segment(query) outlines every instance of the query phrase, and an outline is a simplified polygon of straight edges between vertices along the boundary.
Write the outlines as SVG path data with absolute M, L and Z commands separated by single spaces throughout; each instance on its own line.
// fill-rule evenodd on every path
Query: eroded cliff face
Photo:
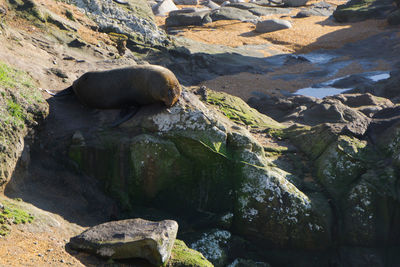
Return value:
M 34 130 L 44 120 L 48 113 L 48 106 L 43 98 L 39 89 L 35 81 L 26 73 L 11 67 L 0 60 L 0 116 L 1 120 L 0 125 L 0 155 L 1 159 L 0 166 L 0 185 L 2 186 L 9 181 L 14 173 L 17 163 L 19 163 L 19 170 L 22 171 L 28 167 L 30 159 L 30 145 L 34 137 Z

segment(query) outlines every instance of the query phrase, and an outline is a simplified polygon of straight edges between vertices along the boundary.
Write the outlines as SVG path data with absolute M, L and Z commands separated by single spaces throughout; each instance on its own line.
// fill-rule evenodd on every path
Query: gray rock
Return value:
M 155 5 L 157 5 L 157 2 L 156 1 L 148 0 L 147 2 L 152 9 Z
M 280 30 L 285 29 L 291 28 L 292 26 L 290 22 L 286 20 L 274 19 L 270 20 L 259 21 L 258 23 L 257 23 L 255 31 L 259 33 L 266 33 Z
M 176 5 L 198 5 L 199 3 L 199 1 L 197 0 L 173 0 Z
M 237 259 L 236 259 L 230 264 L 226 267 L 270 267 L 271 265 L 267 264 L 269 263 L 261 262 L 256 262 L 252 260 L 239 258 Z
M 310 8 L 304 9 L 297 13 L 296 18 L 301 18 L 313 16 L 331 16 L 336 8 L 332 6 L 332 5 L 323 1 L 312 5 Z
M 203 5 L 213 10 L 220 8 L 220 6 L 214 2 L 210 0 L 206 2 L 203 4 Z
M 257 5 L 271 7 L 275 7 L 284 6 L 283 0 L 257 0 L 251 3 L 256 3 Z
M 211 14 L 211 18 L 213 21 L 222 20 L 241 20 L 239 21 L 252 20 L 257 19 L 257 17 L 255 16 L 250 12 L 249 11 L 231 7 L 222 7 L 218 10 L 213 11 Z
M 159 16 L 165 16 L 170 12 L 178 9 L 172 0 L 164 0 L 153 7 L 153 11 L 154 15 Z
M 294 7 L 304 6 L 308 1 L 309 0 L 283 0 L 283 2 L 285 6 Z
M 67 2 L 75 5 L 84 10 L 86 15 L 96 22 L 100 30 L 106 29 L 113 32 L 122 33 L 130 37 L 133 36 L 141 38 L 145 42 L 156 44 L 161 44 L 169 41 L 164 31 L 158 28 L 154 21 L 152 12 L 146 0 L 128 0 L 129 5 L 122 5 L 118 4 L 112 0 L 105 0 L 101 1 L 91 0 L 67 0 Z M 132 10 L 137 10 L 134 12 L 130 11 Z
M 130 219 L 126 220 L 109 222 L 92 227 L 75 237 L 71 238 L 69 245 L 74 249 L 86 251 L 106 258 L 117 259 L 140 258 L 146 259 L 151 263 L 158 266 L 165 264 L 169 259 L 173 245 L 175 241 L 178 228 L 178 224 L 174 221 L 170 220 L 166 220 L 158 222 L 149 221 L 141 219 Z
M 249 3 L 243 2 L 245 3 L 231 3 L 226 6 L 231 7 L 232 7 L 250 11 L 252 13 L 257 16 L 264 16 L 278 14 L 289 14 L 292 10 L 287 8 L 283 8 L 263 7 L 253 3 Z
M 231 239 L 231 233 L 227 231 L 215 229 L 208 232 L 202 234 L 199 239 L 190 244 L 191 248 L 200 252 L 210 261 L 217 267 L 221 266 L 226 266 L 227 255 L 226 251 Z
M 248 10 L 253 14 L 257 16 L 266 16 L 278 14 L 287 14 L 291 13 L 292 10 L 288 8 L 282 8 L 264 7 L 255 7 L 257 8 L 252 8 Z
M 205 18 L 208 17 L 209 19 L 209 11 L 201 11 L 199 12 L 183 13 L 177 12 L 170 14 L 166 20 L 166 26 L 169 27 L 185 26 L 194 25 L 201 25 L 205 22 Z M 206 18 L 206 23 L 208 22 Z
M 253 3 L 239 2 L 235 2 L 231 1 L 227 6 L 241 9 L 248 10 L 252 8 L 256 8 L 261 6 L 258 5 Z
M 399 25 L 400 23 L 400 9 L 398 9 L 388 15 L 387 19 L 389 24 L 392 25 Z

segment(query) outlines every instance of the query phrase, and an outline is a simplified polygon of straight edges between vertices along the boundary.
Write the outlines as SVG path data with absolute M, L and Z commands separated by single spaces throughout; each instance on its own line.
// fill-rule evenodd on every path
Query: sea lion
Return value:
M 104 71 L 95 71 L 86 73 L 73 82 L 72 89 L 75 94 L 81 103 L 89 107 L 101 109 L 112 109 L 125 108 L 131 106 L 139 106 L 162 102 L 169 108 L 176 103 L 181 93 L 181 87 L 175 75 L 169 70 L 161 66 L 153 65 L 137 65 L 129 67 Z
M 111 125 L 116 126 L 133 116 L 137 111 L 139 106 L 161 102 L 170 107 L 175 104 L 178 100 L 182 91 L 179 82 L 176 77 L 171 71 L 164 67 L 156 65 L 137 65 L 129 67 L 103 71 L 94 71 L 85 73 L 79 78 L 73 82 L 72 86 L 58 93 L 52 95 L 59 96 L 74 93 L 80 102 L 84 105 L 92 108 L 103 109 L 129 109 L 128 114 L 125 114 L 123 118 Z

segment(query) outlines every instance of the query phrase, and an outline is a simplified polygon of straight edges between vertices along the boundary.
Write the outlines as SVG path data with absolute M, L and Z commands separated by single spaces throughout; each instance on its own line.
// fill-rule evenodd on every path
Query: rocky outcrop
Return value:
M 118 198 L 126 208 L 140 203 L 166 209 L 173 212 L 189 214 L 197 210 L 214 214 L 214 217 L 230 215 L 233 219 L 224 226 L 230 228 L 250 239 L 283 247 L 322 248 L 330 243 L 330 211 L 323 196 L 318 191 L 308 196 L 295 186 L 297 177 L 289 171 L 271 163 L 274 157 L 265 153 L 263 147 L 244 126 L 254 129 L 281 129 L 283 126 L 251 109 L 240 99 L 223 93 L 203 92 L 202 97 L 210 104 L 205 104 L 189 91 L 184 91 L 177 105 L 168 110 L 152 107 L 141 111 L 131 120 L 120 126 L 119 131 L 103 130 L 92 136 L 86 134 L 83 141 L 70 147 L 69 154 L 84 172 L 103 181 L 108 192 Z
M 388 247 L 398 245 L 393 236 L 398 236 L 398 230 L 394 228 L 392 222 L 400 221 L 398 204 L 400 198 L 395 185 L 398 181 L 397 148 L 397 139 L 399 120 L 398 108 L 389 100 L 368 94 L 345 94 L 325 98 L 321 100 L 302 96 L 284 97 L 272 100 L 266 97 L 262 100 L 251 99 L 250 104 L 279 121 L 286 122 L 295 122 L 312 126 L 293 126 L 284 130 L 278 135 L 283 139 L 288 138 L 303 153 L 308 157 L 312 171 L 311 176 L 324 188 L 325 196 L 329 198 L 335 226 L 331 228 L 338 240 L 336 246 L 365 247 L 379 247 L 383 242 Z M 343 248 L 344 256 L 346 252 L 347 248 Z M 345 262 L 351 262 L 346 257 Z M 378 255 L 377 249 L 373 254 Z
M 43 97 L 34 80 L 26 73 L 15 69 L 0 61 L 0 114 L 1 118 L 0 127 L 0 185 L 3 185 L 9 181 L 12 175 L 15 175 L 15 168 L 18 162 L 19 167 L 18 171 L 23 171 L 29 165 L 30 159 L 30 142 L 32 142 L 34 129 L 48 115 L 48 106 Z
M 84 10 L 91 19 L 96 22 L 100 30 L 107 32 L 113 32 L 125 34 L 135 43 L 145 43 L 153 45 L 164 45 L 169 42 L 165 33 L 156 26 L 154 20 L 152 11 L 146 1 L 147 0 L 128 0 L 126 4 L 120 4 L 112 0 L 101 1 L 95 0 L 83 1 L 85 0 L 70 0 L 69 2 Z
M 74 249 L 82 250 L 96 254 L 102 257 L 114 259 L 119 259 L 142 258 L 157 266 L 165 265 L 168 262 L 178 229 L 178 225 L 175 221 L 167 220 L 158 222 L 148 221 L 141 219 L 128 219 L 130 220 L 117 221 L 105 223 L 92 227 L 79 235 L 71 239 L 69 244 Z

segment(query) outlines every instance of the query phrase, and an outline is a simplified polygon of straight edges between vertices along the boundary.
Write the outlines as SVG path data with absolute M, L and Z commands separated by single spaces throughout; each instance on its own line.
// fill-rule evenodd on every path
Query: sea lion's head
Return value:
M 164 103 L 167 107 L 170 107 L 174 105 L 178 100 L 180 96 L 182 91 L 181 86 L 176 78 L 174 77 L 176 79 L 168 79 L 167 88 L 168 89 L 164 92 L 163 99 L 162 99 Z

